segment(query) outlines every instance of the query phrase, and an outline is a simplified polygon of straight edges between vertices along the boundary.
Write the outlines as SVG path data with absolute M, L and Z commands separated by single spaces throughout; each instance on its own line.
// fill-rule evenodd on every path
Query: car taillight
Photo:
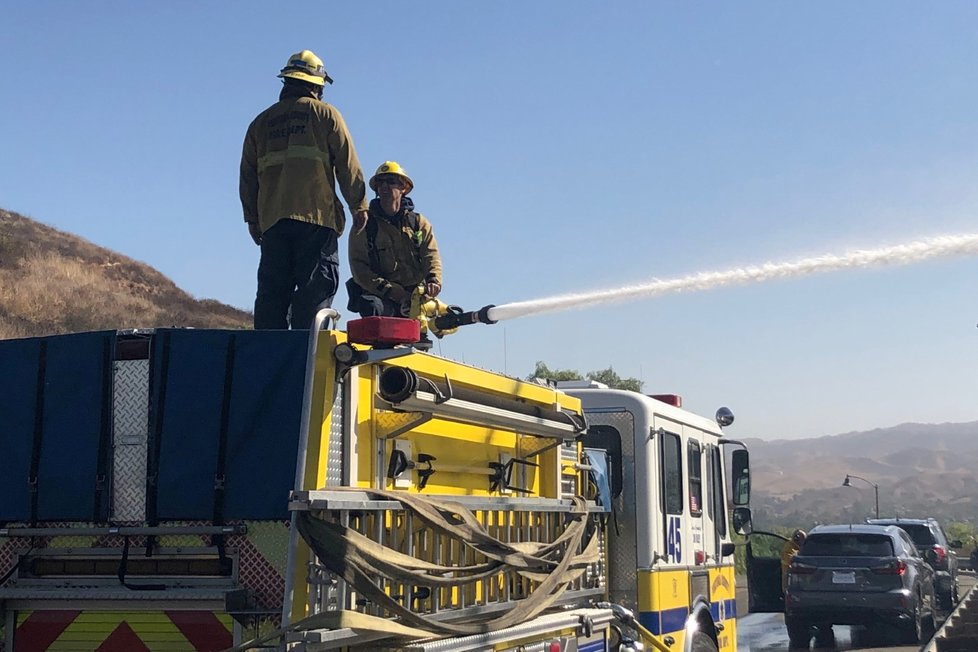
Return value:
M 795 561 L 789 565 L 789 574 L 796 575 L 804 575 L 813 574 L 816 570 L 817 567 Z
M 946 565 L 947 557 L 947 552 L 945 548 L 941 545 L 935 543 L 932 548 L 936 555 L 936 563 L 942 566 Z
M 884 566 L 878 567 L 872 569 L 875 574 L 886 575 L 903 575 L 907 569 L 907 564 L 903 560 L 897 559 Z

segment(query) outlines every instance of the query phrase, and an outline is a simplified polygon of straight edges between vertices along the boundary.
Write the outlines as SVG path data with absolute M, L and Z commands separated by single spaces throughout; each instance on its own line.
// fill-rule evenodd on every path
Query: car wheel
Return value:
M 693 634 L 691 642 L 691 652 L 719 652 L 716 644 L 709 635 L 702 631 L 698 631 Z
M 836 646 L 834 634 L 834 631 L 831 625 L 821 625 L 816 630 L 814 643 L 816 648 L 823 648 L 834 649 Z
M 948 611 L 952 610 L 957 602 L 956 589 L 949 590 L 951 591 L 941 593 L 938 601 L 941 609 Z
M 812 634 L 812 626 L 808 623 L 791 617 L 785 616 L 785 623 L 788 635 L 790 649 L 808 649 Z
M 911 622 L 905 625 L 904 634 L 903 638 L 905 643 L 912 644 L 916 644 L 921 641 L 923 633 L 923 620 L 919 594 L 914 602 L 914 606 L 911 618 Z

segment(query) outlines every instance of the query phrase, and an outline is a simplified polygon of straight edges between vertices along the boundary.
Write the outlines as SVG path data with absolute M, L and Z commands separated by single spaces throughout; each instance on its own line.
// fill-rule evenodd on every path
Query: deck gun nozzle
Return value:
M 492 303 L 476 311 L 463 311 L 459 306 L 448 306 L 448 312 L 435 318 L 434 323 L 435 330 L 442 331 L 453 329 L 465 325 L 477 323 L 493 324 L 498 322 L 490 318 L 489 311 L 496 306 Z

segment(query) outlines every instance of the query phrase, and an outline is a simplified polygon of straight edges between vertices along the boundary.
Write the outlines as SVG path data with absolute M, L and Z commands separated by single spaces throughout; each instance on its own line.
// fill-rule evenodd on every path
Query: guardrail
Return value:
M 921 652 L 973 652 L 978 649 L 978 589 L 977 583 L 966 594 L 928 643 L 921 648 Z M 970 560 L 966 565 L 970 570 Z M 959 567 L 964 568 L 963 564 Z

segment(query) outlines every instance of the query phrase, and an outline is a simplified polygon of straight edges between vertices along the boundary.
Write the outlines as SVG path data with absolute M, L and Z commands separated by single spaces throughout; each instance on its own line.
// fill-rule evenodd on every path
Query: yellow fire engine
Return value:
M 561 387 L 520 380 L 446 359 L 417 348 L 419 321 L 375 318 L 350 322 L 348 331 L 324 328 L 339 315 L 326 309 L 309 332 L 166 329 L 102 332 L 0 341 L 0 600 L 5 652 L 57 650 L 234 650 L 577 651 L 657 649 L 663 652 L 736 651 L 736 616 L 730 509 L 745 510 L 750 495 L 747 448 L 720 433 L 733 415 L 721 409 L 715 422 L 681 410 L 677 396 L 652 397 L 581 382 Z M 476 313 L 455 313 L 429 330 L 482 321 Z

